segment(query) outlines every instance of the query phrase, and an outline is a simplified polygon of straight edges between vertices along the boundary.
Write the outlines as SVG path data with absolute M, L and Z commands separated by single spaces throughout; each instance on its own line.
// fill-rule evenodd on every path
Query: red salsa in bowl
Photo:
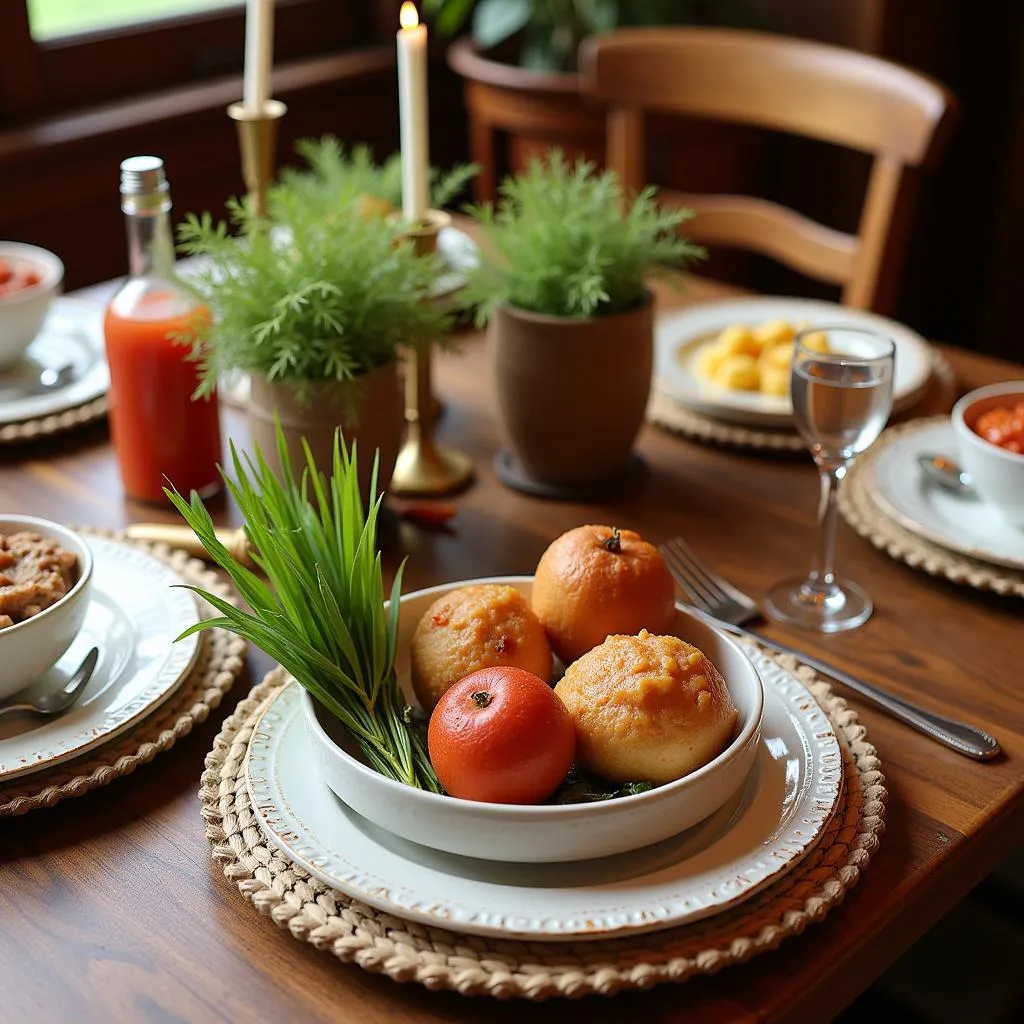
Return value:
M 973 426 L 974 432 L 983 439 L 1003 449 L 1020 454 L 1024 454 L 1024 401 L 1018 401 L 1011 404 L 999 405 L 989 409 L 979 415 Z

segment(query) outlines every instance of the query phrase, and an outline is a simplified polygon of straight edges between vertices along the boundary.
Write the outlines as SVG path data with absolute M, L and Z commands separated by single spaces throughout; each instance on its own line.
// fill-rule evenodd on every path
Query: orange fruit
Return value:
M 643 627 L 658 635 L 669 631 L 675 619 L 675 591 L 672 577 L 659 551 L 633 531 L 598 525 L 584 525 L 566 532 L 551 543 L 537 564 L 531 606 L 546 629 L 552 648 L 567 665 L 614 634 L 637 634 Z
M 540 677 L 515 667 L 490 667 L 473 672 L 447 690 L 432 713 L 428 727 L 428 754 L 440 782 L 449 795 L 469 800 L 511 804 L 536 804 L 550 795 L 563 780 L 573 760 L 575 742 L 573 725 L 563 703 Z
M 576 731 L 576 760 L 581 766 L 612 782 L 647 781 L 657 784 L 669 782 L 696 770 L 719 754 L 732 738 L 738 713 L 725 681 L 713 663 L 697 648 L 675 636 L 654 636 L 643 630 L 636 636 L 614 635 L 570 665 L 554 690 L 568 710 Z
M 411 644 L 411 679 L 417 698 L 424 709 L 431 710 L 446 690 L 461 678 L 478 669 L 498 665 L 514 666 L 536 674 L 547 682 L 552 672 L 552 655 L 544 628 L 525 597 L 513 587 L 500 584 L 474 584 L 446 593 L 433 602 L 418 622 Z

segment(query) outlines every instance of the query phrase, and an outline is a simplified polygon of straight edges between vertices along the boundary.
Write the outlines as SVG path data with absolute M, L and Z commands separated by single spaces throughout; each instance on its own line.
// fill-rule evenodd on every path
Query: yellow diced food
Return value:
M 722 330 L 718 337 L 716 344 L 726 355 L 738 355 L 743 354 L 756 355 L 760 352 L 761 344 L 747 327 L 742 325 L 730 325 Z
M 828 333 L 824 331 L 814 331 L 801 335 L 801 343 L 803 347 L 812 351 L 823 353 L 829 353 Z
M 697 359 L 697 369 L 699 374 L 709 380 L 714 380 L 717 373 L 723 361 L 728 355 L 716 344 L 712 344 L 702 349 L 699 353 Z
M 769 368 L 784 369 L 788 372 L 792 362 L 793 346 L 789 342 L 768 346 L 762 351 L 758 364 L 763 368 Z
M 759 389 L 760 376 L 758 370 L 757 362 L 753 355 L 747 354 L 728 355 L 720 364 L 714 378 L 714 382 L 723 387 L 735 390 L 746 390 L 755 391 Z
M 773 395 L 785 395 L 789 392 L 790 374 L 790 369 L 773 366 L 762 365 L 760 375 L 760 385 L 759 390 L 763 393 Z
M 763 323 L 754 329 L 753 333 L 755 338 L 763 345 L 774 345 L 786 342 L 792 342 L 796 332 L 792 324 L 786 321 L 777 320 Z

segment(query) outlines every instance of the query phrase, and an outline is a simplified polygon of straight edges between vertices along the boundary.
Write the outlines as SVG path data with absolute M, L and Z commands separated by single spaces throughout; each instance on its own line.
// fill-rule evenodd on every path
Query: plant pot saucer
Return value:
M 631 455 L 625 468 L 611 477 L 579 484 L 556 485 L 537 481 L 525 472 L 511 450 L 502 448 L 494 457 L 495 473 L 506 486 L 527 494 L 552 500 L 575 501 L 596 501 L 610 498 L 633 488 L 645 477 L 648 471 L 645 462 L 635 453 Z

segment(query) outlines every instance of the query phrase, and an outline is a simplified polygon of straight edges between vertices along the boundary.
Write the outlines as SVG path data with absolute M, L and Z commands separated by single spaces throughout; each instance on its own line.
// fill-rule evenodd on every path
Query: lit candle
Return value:
M 251 115 L 260 114 L 270 96 L 270 81 L 273 46 L 273 13 L 272 0 L 247 0 L 243 102 L 246 113 Z
M 406 0 L 400 10 L 400 30 L 397 35 L 397 55 L 398 71 L 403 214 L 406 221 L 417 222 L 423 219 L 429 203 L 428 184 L 429 149 L 428 144 L 427 93 L 427 28 L 421 24 L 414 4 Z

